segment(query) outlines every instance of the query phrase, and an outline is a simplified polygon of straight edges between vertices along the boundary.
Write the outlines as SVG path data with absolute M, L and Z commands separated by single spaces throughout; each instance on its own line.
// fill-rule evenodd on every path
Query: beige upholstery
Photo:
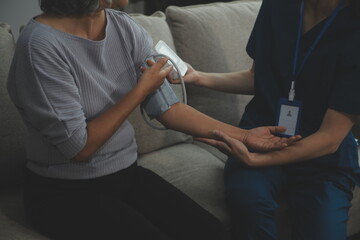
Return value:
M 182 58 L 198 70 L 210 72 L 225 72 L 241 70 L 251 67 L 252 61 L 246 54 L 245 48 L 259 9 L 260 1 L 252 1 L 250 2 L 241 2 L 219 3 L 209 4 L 205 6 L 191 7 L 169 7 L 166 11 L 168 22 L 170 26 L 178 53 Z M 250 100 L 250 96 L 244 96 L 220 93 L 214 91 L 192 86 L 188 86 L 188 92 L 193 97 L 189 99 L 189 104 L 209 115 L 225 122 L 237 125 L 246 104 Z
M 21 119 L 14 106 L 10 102 L 6 87 L 6 80 L 14 51 L 15 45 L 14 39 L 9 25 L 2 23 L 0 25 L 0 125 L 0 135 L 1 139 L 0 146 L 0 188 L 6 187 L 10 184 L 18 184 L 21 180 L 22 167 L 24 164 L 25 149 L 24 151 L 24 139 L 25 131 Z
M 188 142 L 193 141 L 191 137 L 182 133 L 177 132 L 170 130 L 163 131 L 155 130 L 145 124 L 141 116 L 139 108 L 128 118 L 135 128 L 136 137 L 139 148 L 138 150 L 140 154 L 148 153 L 162 148 L 176 144 L 182 142 Z M 176 51 L 174 45 L 173 38 L 166 20 L 165 14 L 161 12 L 156 12 L 151 16 L 147 16 L 140 14 L 133 14 L 132 17 L 149 32 L 153 39 L 154 45 L 160 40 L 165 41 L 172 49 Z M 181 90 L 181 86 L 175 86 L 176 91 L 177 95 L 180 100 L 182 99 Z M 154 122 L 157 126 L 161 127 L 161 124 Z

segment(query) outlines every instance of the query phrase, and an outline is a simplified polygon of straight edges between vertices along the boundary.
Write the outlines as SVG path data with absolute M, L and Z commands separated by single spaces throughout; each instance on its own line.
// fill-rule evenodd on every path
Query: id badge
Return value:
M 302 103 L 299 101 L 289 101 L 288 99 L 282 98 L 281 97 L 279 105 L 278 118 L 278 126 L 282 126 L 286 127 L 286 131 L 280 134 L 287 137 L 296 135 L 298 132 L 300 122 L 300 118 L 302 109 Z

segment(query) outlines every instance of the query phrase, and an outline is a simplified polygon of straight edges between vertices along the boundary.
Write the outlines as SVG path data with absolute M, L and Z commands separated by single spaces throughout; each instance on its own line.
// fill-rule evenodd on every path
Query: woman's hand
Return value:
M 166 77 L 169 76 L 173 68 L 172 65 L 166 66 L 165 65 L 168 61 L 168 57 L 163 57 L 165 58 L 160 58 L 156 63 L 151 60 L 147 60 L 147 64 L 151 67 L 146 68 L 144 67 L 141 68 L 142 74 L 140 78 L 138 83 L 138 87 L 142 88 L 142 89 L 146 96 L 152 92 L 160 87 L 163 83 Z
M 249 166 L 257 166 L 261 163 L 257 159 L 258 154 L 249 152 L 248 147 L 257 151 L 265 152 L 272 150 L 278 150 L 284 148 L 301 139 L 301 136 L 297 135 L 289 138 L 281 138 L 274 135 L 273 134 L 284 132 L 286 129 L 283 127 L 275 126 L 277 127 L 260 127 L 249 130 L 247 132 L 242 140 L 242 141 L 231 137 L 220 131 L 216 130 L 213 131 L 214 139 L 204 138 L 197 138 L 195 139 L 213 146 L 220 150 L 222 152 L 229 156 L 233 156 Z
M 298 135 L 287 138 L 282 138 L 275 135 L 286 131 L 286 128 L 281 126 L 266 126 L 264 127 L 260 127 L 249 130 L 245 133 L 244 137 L 241 142 L 251 149 L 260 152 L 267 152 L 272 150 L 276 150 L 284 148 L 301 139 L 301 136 Z
M 231 137 L 220 131 L 214 129 L 213 134 L 215 138 L 216 139 L 201 138 L 197 138 L 195 139 L 205 143 L 217 148 L 219 150 L 225 154 L 229 156 L 232 156 L 239 160 L 247 165 L 255 167 L 256 165 L 256 155 L 248 151 L 247 147 L 240 141 L 236 139 Z

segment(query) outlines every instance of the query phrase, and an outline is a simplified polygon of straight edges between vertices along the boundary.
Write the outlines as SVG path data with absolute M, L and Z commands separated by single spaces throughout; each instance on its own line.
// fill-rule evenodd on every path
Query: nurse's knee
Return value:
M 244 217 L 250 220 L 250 218 L 255 219 L 259 218 L 264 217 L 274 216 L 278 205 L 276 201 L 269 194 L 257 191 L 245 191 L 237 189 L 233 189 L 233 190 L 227 193 L 226 198 L 227 204 L 231 212 L 235 217 L 238 216 Z

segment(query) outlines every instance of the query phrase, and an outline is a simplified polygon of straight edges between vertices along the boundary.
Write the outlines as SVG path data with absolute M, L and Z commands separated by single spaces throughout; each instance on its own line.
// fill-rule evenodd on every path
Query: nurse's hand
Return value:
M 184 82 L 188 84 L 192 84 L 197 85 L 198 79 L 199 79 L 199 75 L 197 71 L 193 69 L 193 68 L 190 64 L 186 63 L 188 67 L 188 69 L 184 77 Z M 175 84 L 180 84 L 180 79 L 173 79 L 171 76 L 167 78 L 170 83 Z
M 215 147 L 226 155 L 234 157 L 245 164 L 251 166 L 256 166 L 256 157 L 253 153 L 249 152 L 246 146 L 240 141 L 236 139 L 231 137 L 220 131 L 214 129 L 213 134 L 216 139 L 202 138 L 196 138 L 196 140 L 203 142 L 212 146 Z
M 220 131 L 214 129 L 213 134 L 216 139 L 200 138 L 196 139 L 203 142 L 215 147 L 219 150 L 227 155 L 235 158 L 245 164 L 252 167 L 260 167 L 264 165 L 264 157 L 268 154 L 264 154 L 254 153 L 250 152 L 243 142 L 231 137 Z M 260 155 L 262 155 L 262 159 L 261 161 Z
M 286 129 L 283 127 L 260 127 L 248 131 L 242 141 L 231 137 L 220 131 L 216 130 L 213 131 L 214 139 L 204 138 L 195 138 L 198 140 L 213 146 L 217 148 L 222 152 L 229 156 L 233 156 L 239 159 L 249 166 L 256 166 L 256 154 L 248 152 L 248 147 L 257 151 L 264 152 L 274 150 L 278 150 L 284 148 L 301 139 L 299 135 L 288 138 L 281 138 L 274 135 L 273 134 L 284 132 Z
M 288 138 L 282 138 L 275 135 L 286 131 L 286 128 L 281 126 L 266 126 L 264 127 L 260 127 L 248 130 L 245 134 L 244 138 L 242 139 L 242 143 L 246 145 L 249 148 L 258 152 L 266 152 L 274 150 L 278 150 L 288 146 L 297 141 L 301 139 L 300 135 L 293 136 Z

